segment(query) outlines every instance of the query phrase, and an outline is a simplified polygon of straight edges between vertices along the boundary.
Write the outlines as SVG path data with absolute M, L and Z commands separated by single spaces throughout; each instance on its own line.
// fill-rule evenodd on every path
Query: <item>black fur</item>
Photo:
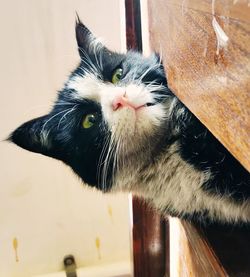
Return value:
M 250 177 L 249 173 L 230 153 L 212 134 L 185 106 L 186 111 L 183 115 L 183 117 L 175 120 L 180 126 L 181 131 L 180 134 L 180 149 L 182 157 L 188 162 L 194 166 L 199 170 L 204 171 L 209 171 L 212 173 L 212 177 L 204 185 L 204 189 L 213 194 L 219 194 L 222 196 L 229 196 L 238 202 L 241 202 L 250 197 Z M 182 103 L 176 106 L 176 113 L 179 109 L 184 107 Z

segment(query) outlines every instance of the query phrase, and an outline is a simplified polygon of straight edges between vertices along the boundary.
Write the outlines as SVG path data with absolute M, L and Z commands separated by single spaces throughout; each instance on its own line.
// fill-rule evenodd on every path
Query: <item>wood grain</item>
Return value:
M 191 224 L 185 221 L 181 221 L 173 217 L 170 221 L 170 237 L 171 251 L 170 255 L 171 265 L 171 271 L 170 269 L 171 276 L 190 277 L 192 276 L 197 277 L 195 276 L 223 277 L 228 276 L 224 269 L 218 260 L 216 256 L 208 243 L 197 229 Z
M 240 1 L 227 0 L 219 1 L 181 0 L 149 0 L 149 30 L 152 49 L 161 54 L 171 89 L 178 97 L 224 145 L 249 171 L 250 169 L 250 81 L 250 12 L 249 1 Z M 221 27 L 228 39 L 224 46 L 218 48 L 218 39 L 212 24 L 213 19 Z
M 140 5 L 140 1 L 136 0 L 125 0 L 125 8 L 126 28 L 126 41 L 127 49 L 133 49 L 141 52 L 142 50 L 142 43 L 141 26 Z

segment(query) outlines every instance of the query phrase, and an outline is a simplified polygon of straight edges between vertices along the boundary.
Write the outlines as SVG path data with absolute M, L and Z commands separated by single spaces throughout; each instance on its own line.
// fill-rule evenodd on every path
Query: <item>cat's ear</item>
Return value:
M 15 130 L 12 133 L 9 137 L 8 140 L 25 149 L 34 152 L 43 154 L 51 157 L 58 158 L 55 147 L 54 146 L 53 139 L 51 136 L 50 130 L 47 128 L 46 123 L 50 118 L 49 114 L 41 117 L 31 120 L 23 124 Z
M 80 56 L 84 55 L 84 53 L 88 53 L 88 54 L 94 51 L 96 51 L 97 45 L 99 49 L 100 48 L 105 48 L 105 47 L 91 32 L 81 21 L 78 15 L 77 15 L 75 28 L 76 38 L 78 46 Z

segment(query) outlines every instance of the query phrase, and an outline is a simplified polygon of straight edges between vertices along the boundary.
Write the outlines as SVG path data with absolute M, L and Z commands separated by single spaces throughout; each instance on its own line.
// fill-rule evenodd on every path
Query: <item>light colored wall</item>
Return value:
M 62 257 L 67 254 L 74 254 L 78 265 L 83 266 L 100 262 L 130 259 L 128 200 L 126 195 L 114 196 L 105 196 L 85 188 L 66 166 L 55 160 L 25 151 L 6 142 L 0 142 L 0 277 L 26 277 L 62 269 Z M 25 121 L 46 113 L 55 98 L 57 90 L 61 88 L 68 74 L 79 61 L 74 35 L 75 11 L 79 13 L 82 20 L 97 36 L 102 36 L 110 47 L 117 50 L 124 48 L 123 1 L 113 0 L 103 1 L 99 0 L 0 0 L 0 32 L 1 36 L 0 51 L 0 86 L 1 90 L 0 113 L 0 140 L 4 139 L 12 130 Z M 19 261 L 16 261 L 13 245 L 14 237 L 18 242 L 17 250 Z M 95 243 L 97 236 L 100 240 L 100 260 Z

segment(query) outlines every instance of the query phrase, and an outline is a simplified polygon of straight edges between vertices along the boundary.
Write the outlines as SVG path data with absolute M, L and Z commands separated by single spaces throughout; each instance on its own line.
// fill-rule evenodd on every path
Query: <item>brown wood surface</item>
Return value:
M 133 205 L 133 235 L 134 277 L 165 277 L 169 276 L 169 256 L 166 256 L 165 246 L 169 247 L 168 246 L 169 239 L 165 239 L 168 235 L 168 228 L 165 228 L 165 223 L 163 219 L 157 213 L 147 206 L 147 204 L 142 202 L 141 200 L 137 201 L 134 198 Z
M 170 257 L 171 261 L 171 276 L 190 277 L 190 276 L 199 277 L 223 277 L 228 276 L 224 269 L 217 258 L 212 249 L 200 231 L 191 224 L 185 221 L 181 221 L 173 217 L 170 221 L 170 237 L 171 239 L 170 244 L 172 244 L 171 249 Z
M 125 0 L 125 8 L 126 28 L 126 40 L 127 50 L 132 49 L 137 50 L 141 52 L 142 50 L 142 45 L 141 26 L 141 22 L 140 5 L 140 1 L 138 0 Z
M 250 6 L 249 1 L 239 0 L 213 0 L 149 0 L 149 30 L 152 49 L 161 54 L 166 71 L 170 87 L 179 98 L 249 171 L 250 169 L 250 51 Z M 222 47 L 217 48 L 218 39 L 212 24 L 213 19 L 217 22 L 229 39 Z

